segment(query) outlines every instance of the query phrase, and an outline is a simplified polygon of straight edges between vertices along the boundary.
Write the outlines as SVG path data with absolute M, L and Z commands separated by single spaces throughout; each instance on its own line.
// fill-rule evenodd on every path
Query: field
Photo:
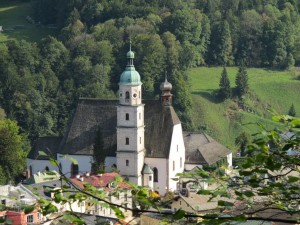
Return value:
M 17 40 L 23 39 L 29 41 L 37 41 L 46 36 L 55 34 L 56 30 L 45 27 L 31 23 L 26 19 L 27 16 L 31 16 L 32 12 L 30 6 L 30 2 L 25 2 L 11 1 L 8 3 L 3 3 L 2 4 L 0 0 L 0 24 L 3 28 L 3 32 L 0 33 L 0 43 L 5 42 L 11 39 L 19 39 Z
M 238 106 L 237 101 L 233 100 L 227 100 L 224 102 L 218 102 L 215 96 L 216 91 L 219 87 L 219 81 L 222 70 L 221 66 L 212 68 L 204 67 L 196 68 L 190 70 L 192 96 L 194 105 L 193 110 L 193 121 L 197 130 L 203 130 L 230 148 L 235 150 L 234 140 L 243 130 L 249 134 L 253 134 L 259 130 L 258 126 L 248 123 L 260 123 L 270 128 L 278 127 L 278 124 L 271 120 L 272 115 L 268 111 L 268 109 L 273 109 L 282 114 L 286 114 L 293 103 L 296 110 L 297 116 L 300 116 L 300 81 L 295 79 L 295 72 L 283 71 L 276 71 L 252 68 L 247 69 L 249 80 L 250 94 L 245 97 L 246 110 L 241 110 Z M 235 87 L 235 79 L 238 69 L 235 67 L 227 68 L 228 75 L 231 83 L 231 87 Z

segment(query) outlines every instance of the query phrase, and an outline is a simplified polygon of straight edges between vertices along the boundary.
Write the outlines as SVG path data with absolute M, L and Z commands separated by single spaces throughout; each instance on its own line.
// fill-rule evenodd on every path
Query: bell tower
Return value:
M 161 97 L 161 101 L 163 105 L 164 106 L 168 106 L 172 105 L 172 96 L 171 92 L 172 88 L 172 84 L 168 82 L 167 77 L 166 75 L 165 80 L 165 81 L 161 83 L 160 87 L 161 93 L 162 91 Z
M 131 50 L 131 45 L 130 50 L 127 54 L 128 63 L 124 71 L 121 75 L 119 85 L 119 103 L 117 107 L 117 167 L 121 174 L 123 176 L 128 178 L 130 182 L 140 185 L 142 185 L 142 171 L 144 164 L 145 151 L 144 142 L 144 104 L 142 104 L 142 100 L 141 87 L 142 85 L 139 73 L 135 69 L 133 64 L 134 54 Z

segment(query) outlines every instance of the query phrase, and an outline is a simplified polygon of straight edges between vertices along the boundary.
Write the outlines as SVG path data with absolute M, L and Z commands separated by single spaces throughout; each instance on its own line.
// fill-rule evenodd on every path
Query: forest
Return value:
M 49 36 L 38 42 L 31 42 L 23 40 L 10 40 L 0 45 L 0 104 L 7 117 L 18 121 L 21 131 L 27 134 L 31 142 L 42 136 L 62 135 L 79 97 L 95 98 L 116 98 L 119 77 L 126 64 L 126 53 L 129 49 L 129 40 L 132 40 L 132 48 L 136 55 L 134 63 L 141 76 L 143 83 L 143 98 L 148 99 L 159 98 L 159 85 L 166 75 L 174 87 L 174 106 L 185 128 L 191 130 L 195 129 L 190 119 L 192 103 L 189 89 L 190 87 L 187 69 L 199 66 L 234 66 L 259 67 L 282 70 L 300 65 L 300 20 L 299 16 L 300 2 L 296 0 L 193 0 L 186 1 L 176 0 L 129 0 L 125 1 L 111 0 L 30 0 L 33 11 L 32 18 L 40 24 L 55 26 L 58 31 L 56 36 Z

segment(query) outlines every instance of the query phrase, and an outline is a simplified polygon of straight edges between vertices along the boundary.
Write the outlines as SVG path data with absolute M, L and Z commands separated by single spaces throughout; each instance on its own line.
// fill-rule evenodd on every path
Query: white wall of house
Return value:
M 86 172 L 90 172 L 91 170 L 91 164 L 93 161 L 93 157 L 88 155 L 67 155 L 57 154 L 57 159 L 59 163 L 61 163 L 63 175 L 64 173 L 67 177 L 71 175 L 71 170 L 72 160 L 70 159 L 74 159 L 78 162 L 79 170 L 79 174 L 83 174 Z
M 181 124 L 179 124 L 174 126 L 173 131 L 171 144 L 169 156 L 168 170 L 169 172 L 168 176 L 169 178 L 169 182 L 168 187 L 169 191 L 173 191 L 177 190 L 177 185 L 178 181 L 173 180 L 172 178 L 178 178 L 178 176 L 175 176 L 179 173 L 181 173 L 184 171 L 185 157 L 185 149 L 183 137 Z
M 120 208 L 121 212 L 122 210 L 126 218 L 131 218 L 132 216 L 132 211 L 128 209 L 132 209 L 132 199 L 130 190 L 122 192 L 121 192 L 120 192 L 118 196 L 111 196 L 109 200 L 109 201 L 114 203 L 115 204 L 121 205 L 125 207 L 125 210 L 124 208 Z M 104 207 L 104 206 L 100 204 L 96 204 L 89 208 L 90 211 L 87 212 L 96 215 L 114 218 L 117 218 L 114 211 L 112 209 Z

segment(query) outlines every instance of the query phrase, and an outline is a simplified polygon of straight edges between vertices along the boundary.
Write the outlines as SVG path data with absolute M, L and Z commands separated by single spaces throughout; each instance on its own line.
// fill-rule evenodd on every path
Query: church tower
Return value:
M 128 63 L 124 71 L 121 75 L 119 85 L 119 104 L 117 107 L 117 167 L 121 174 L 123 176 L 128 178 L 130 182 L 140 185 L 142 185 L 142 171 L 144 164 L 145 151 L 144 142 L 144 104 L 142 104 L 142 100 L 141 87 L 142 85 L 139 73 L 135 69 L 133 64 L 134 54 L 131 50 L 127 54 Z
M 168 106 L 172 105 L 172 96 L 171 92 L 172 88 L 172 84 L 168 82 L 167 77 L 165 77 L 165 81 L 161 83 L 160 88 L 160 89 L 162 92 L 161 97 L 161 101 L 164 106 Z

